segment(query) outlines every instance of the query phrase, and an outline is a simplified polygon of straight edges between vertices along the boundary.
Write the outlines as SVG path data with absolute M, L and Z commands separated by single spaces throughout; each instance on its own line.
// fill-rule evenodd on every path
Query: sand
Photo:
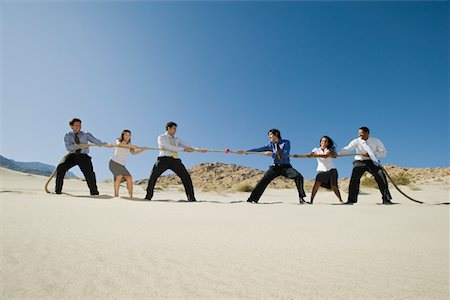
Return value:
M 79 180 L 65 180 L 64 190 L 72 195 L 46 194 L 42 189 L 47 178 L 0 169 L 1 189 L 1 299 L 271 299 L 449 299 L 449 205 L 432 205 L 449 201 L 450 191 L 447 186 L 429 184 L 404 191 L 429 204 L 422 205 L 411 202 L 392 189 L 393 199 L 398 205 L 389 206 L 377 205 L 381 200 L 378 190 L 366 189 L 355 206 L 340 206 L 331 192 L 320 190 L 313 205 L 297 205 L 296 190 L 267 190 L 258 204 L 246 203 L 249 193 L 196 193 L 198 203 L 185 203 L 185 194 L 177 188 L 156 191 L 153 201 L 143 201 L 144 191 L 136 185 L 135 199 L 113 198 L 112 183 L 99 183 L 100 197 L 89 197 L 86 183 Z M 120 192 L 126 196 L 125 187 Z

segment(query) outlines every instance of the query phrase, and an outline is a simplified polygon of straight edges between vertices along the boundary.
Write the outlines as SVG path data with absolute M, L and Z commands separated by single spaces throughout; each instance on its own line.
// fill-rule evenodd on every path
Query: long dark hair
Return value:
M 324 136 L 320 139 L 319 144 L 320 145 L 321 140 L 325 138 L 328 142 L 328 146 L 326 148 L 332 152 L 335 152 L 335 148 L 336 148 L 334 141 L 328 136 L 324 135 L 326 136 Z
M 131 135 L 131 131 L 127 129 L 126 129 L 122 131 L 121 136 L 122 137 L 118 138 L 119 142 L 122 142 L 124 139 L 124 134 L 126 133 L 130 133 L 130 135 Z M 131 137 L 130 138 L 130 139 L 127 144 L 130 144 L 131 142 Z

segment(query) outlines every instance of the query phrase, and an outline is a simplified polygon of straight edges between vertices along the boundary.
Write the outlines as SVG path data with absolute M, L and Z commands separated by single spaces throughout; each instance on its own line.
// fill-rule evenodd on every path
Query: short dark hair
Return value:
M 168 130 L 168 129 L 173 127 L 173 126 L 177 127 L 177 124 L 176 123 L 171 121 L 172 122 L 168 122 L 166 125 L 166 130 Z
M 281 134 L 279 130 L 274 128 L 272 130 L 271 128 L 268 132 L 268 134 L 271 133 L 277 136 L 279 140 L 280 138 L 281 140 Z
M 72 125 L 77 122 L 81 123 L 81 120 L 77 118 L 73 118 L 69 123 L 70 126 L 74 126 Z
M 361 131 L 365 132 L 369 134 L 370 132 L 369 128 L 364 126 L 362 127 L 360 127 L 359 130 L 363 130 Z

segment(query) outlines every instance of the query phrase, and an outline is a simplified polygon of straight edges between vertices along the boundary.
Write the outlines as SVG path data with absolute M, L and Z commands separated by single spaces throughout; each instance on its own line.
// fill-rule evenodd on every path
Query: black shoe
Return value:
M 249 198 L 248 197 L 247 202 L 252 203 L 257 203 L 257 201 Z
M 304 204 L 309 202 L 306 202 L 303 198 L 299 198 L 299 204 Z
M 188 202 L 195 202 L 198 201 L 194 198 L 188 198 Z
M 143 199 L 146 200 L 151 201 L 152 198 L 150 196 L 146 195 L 147 196 Z
M 394 203 L 389 200 L 383 200 L 382 204 L 385 205 L 392 205 L 397 203 Z
M 61 194 L 63 192 L 59 191 L 55 191 L 55 194 Z
M 92 196 L 99 195 L 99 192 L 97 191 L 93 192 L 91 192 L 90 195 Z
M 344 205 L 352 205 L 356 202 L 347 201 L 347 202 L 341 204 Z

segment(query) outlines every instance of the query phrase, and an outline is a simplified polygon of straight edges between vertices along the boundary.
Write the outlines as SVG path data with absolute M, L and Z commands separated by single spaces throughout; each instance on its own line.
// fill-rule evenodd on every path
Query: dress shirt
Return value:
M 385 157 L 387 155 L 387 151 L 382 142 L 378 139 L 370 137 L 366 141 L 359 137 L 359 138 L 353 140 L 337 154 L 349 154 L 352 150 L 356 150 L 355 160 L 371 160 L 371 158 L 363 156 L 357 154 L 364 154 L 369 152 L 364 148 L 368 146 L 374 155 L 372 160 Z M 378 160 L 373 162 L 378 163 Z
M 278 142 L 281 152 L 281 161 L 278 157 L 276 143 L 272 142 L 271 142 L 266 146 L 261 147 L 248 150 L 246 151 L 251 152 L 263 152 L 270 151 L 272 152 L 272 156 L 274 160 L 274 164 L 289 164 L 290 162 L 289 156 L 290 152 L 290 140 L 280 139 Z
M 173 136 L 174 137 L 170 136 L 167 132 L 158 136 L 158 142 L 159 148 L 164 149 L 159 151 L 159 157 L 167 156 L 172 157 L 176 156 L 177 152 L 180 152 L 184 150 L 184 148 L 192 148 L 196 150 L 198 149 L 196 148 L 191 146 L 186 143 L 177 137 Z
M 94 144 L 106 145 L 107 144 L 96 138 L 91 134 L 88 132 L 79 131 L 78 136 L 79 140 L 80 140 L 80 145 L 77 144 L 75 142 L 75 135 L 73 131 L 68 133 L 64 136 L 64 140 L 66 149 L 72 153 L 73 153 L 77 152 L 75 151 L 81 149 L 80 153 L 85 154 L 89 153 L 89 148 L 83 148 L 80 146 L 81 144 L 88 144 L 88 142 L 90 142 Z
M 320 157 L 316 157 L 318 163 L 317 170 L 317 171 L 324 172 L 328 171 L 332 169 L 336 169 L 336 167 L 333 162 L 331 157 L 324 158 Z M 314 148 L 311 152 L 312 152 L 318 155 L 325 155 L 331 152 L 330 151 L 330 150 L 326 148 L 325 150 L 321 150 L 323 149 L 319 147 L 318 148 Z

